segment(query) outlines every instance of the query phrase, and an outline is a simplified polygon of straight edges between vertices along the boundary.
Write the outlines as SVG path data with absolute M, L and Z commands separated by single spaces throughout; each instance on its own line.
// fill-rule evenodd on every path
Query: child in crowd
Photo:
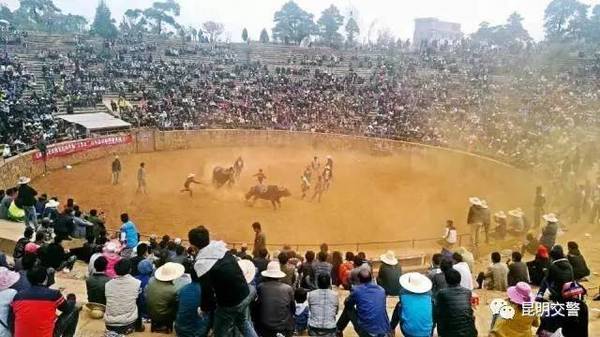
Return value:
M 301 288 L 296 288 L 294 295 L 296 308 L 294 316 L 295 322 L 295 335 L 302 335 L 307 329 L 308 325 L 308 321 L 309 311 L 307 299 L 307 293 L 305 289 Z

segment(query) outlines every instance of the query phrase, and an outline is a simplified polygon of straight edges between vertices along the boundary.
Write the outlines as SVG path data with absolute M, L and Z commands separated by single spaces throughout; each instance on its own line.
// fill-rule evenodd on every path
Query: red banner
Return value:
M 84 151 L 95 148 L 109 146 L 126 144 L 131 143 L 133 139 L 132 135 L 126 135 L 122 136 L 113 136 L 89 139 L 54 145 L 49 146 L 47 149 L 47 159 L 65 156 L 75 153 Z M 38 151 L 33 154 L 33 160 L 36 161 L 43 160 L 42 153 Z

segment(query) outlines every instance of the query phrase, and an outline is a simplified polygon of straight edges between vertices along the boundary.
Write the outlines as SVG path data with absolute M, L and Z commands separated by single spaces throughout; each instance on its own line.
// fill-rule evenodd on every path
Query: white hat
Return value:
M 332 156 L 331 155 L 327 155 L 326 158 L 327 159 L 332 159 Z
M 186 177 L 188 178 L 192 178 L 196 176 L 195 174 L 191 173 Z
M 118 248 L 116 244 L 114 242 L 110 242 L 110 241 L 106 243 L 104 247 L 104 250 L 108 252 L 114 253 L 116 252 Z
M 154 276 L 157 280 L 167 282 L 172 281 L 180 277 L 184 274 L 185 270 L 184 266 L 178 263 L 167 262 L 156 270 Z
M 30 182 L 31 180 L 30 178 L 25 176 L 20 176 L 22 177 L 19 177 L 17 184 L 20 185 L 26 184 Z
M 509 215 L 515 217 L 520 218 L 524 215 L 521 209 L 519 208 L 508 211 L 508 213 Z
M 481 200 L 481 202 L 480 207 L 486 209 L 488 208 L 487 202 L 485 200 Z
M 45 207 L 50 208 L 55 208 L 59 206 L 60 204 L 61 203 L 53 199 L 50 199 L 45 205 Z
M 397 265 L 398 263 L 398 261 L 396 257 L 394 252 L 390 250 L 389 249 L 386 253 L 380 256 L 380 260 L 385 263 L 389 265 Z
M 555 214 L 554 213 L 550 213 L 542 216 L 545 221 L 555 223 L 559 221 Z
M 251 283 L 253 281 L 256 274 L 256 268 L 252 261 L 245 259 L 243 259 L 238 261 L 238 263 L 244 275 L 245 279 L 247 283 Z
M 272 261 L 268 263 L 267 268 L 266 270 L 261 272 L 262 277 L 273 278 L 282 278 L 286 276 L 286 274 L 285 273 L 281 271 L 281 267 L 279 262 L 277 261 Z
M 174 242 L 176 245 L 181 245 L 182 241 L 182 239 L 180 238 L 176 238 L 175 237 Z
M 493 215 L 497 218 L 506 219 L 507 217 L 507 215 L 503 212 L 505 211 L 500 211 L 496 213 Z
M 468 199 L 470 203 L 474 205 L 479 206 L 481 205 L 481 200 L 477 197 L 471 197 Z
M 400 277 L 400 285 L 406 290 L 413 293 L 419 294 L 429 292 L 432 288 L 432 283 L 430 279 L 423 275 L 419 273 L 413 272 L 408 273 L 404 274 Z

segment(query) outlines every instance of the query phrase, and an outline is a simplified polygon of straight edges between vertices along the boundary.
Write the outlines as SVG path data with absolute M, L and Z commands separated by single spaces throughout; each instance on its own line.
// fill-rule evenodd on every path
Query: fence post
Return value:
M 360 250 L 360 243 L 356 243 L 356 252 L 358 253 Z

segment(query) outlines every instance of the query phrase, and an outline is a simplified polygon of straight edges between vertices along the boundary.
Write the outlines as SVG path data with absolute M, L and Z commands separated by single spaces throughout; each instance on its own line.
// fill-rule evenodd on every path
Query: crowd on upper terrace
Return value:
M 28 103 L 25 115 L 11 112 L 12 119 L 20 121 L 2 140 L 13 146 L 28 123 L 34 124 L 56 108 L 56 100 L 64 100 L 68 113 L 78 106 L 95 106 L 108 92 L 122 96 L 112 104 L 112 110 L 135 125 L 170 129 L 193 128 L 259 128 L 342 133 L 385 137 L 466 149 L 494 156 L 524 166 L 538 165 L 544 161 L 555 161 L 557 153 L 569 152 L 586 139 L 578 132 L 598 125 L 597 115 L 599 90 L 600 58 L 589 55 L 557 72 L 527 61 L 540 52 L 541 46 L 530 46 L 516 51 L 488 47 L 465 40 L 455 45 L 432 45 L 414 52 L 404 47 L 391 54 L 343 56 L 322 55 L 324 49 L 316 49 L 313 56 L 281 55 L 282 62 L 273 65 L 257 56 L 245 60 L 243 53 L 225 46 L 193 46 L 161 48 L 158 43 L 129 38 L 124 38 L 111 43 L 95 44 L 80 38 L 72 49 L 36 51 L 43 64 L 43 76 L 47 91 L 36 93 L 36 100 L 49 99 L 43 110 Z M 7 97 L 5 103 L 27 100 L 5 74 L 2 84 Z M 22 87 L 26 85 L 26 76 L 19 76 Z M 29 138 L 30 146 L 36 137 Z

